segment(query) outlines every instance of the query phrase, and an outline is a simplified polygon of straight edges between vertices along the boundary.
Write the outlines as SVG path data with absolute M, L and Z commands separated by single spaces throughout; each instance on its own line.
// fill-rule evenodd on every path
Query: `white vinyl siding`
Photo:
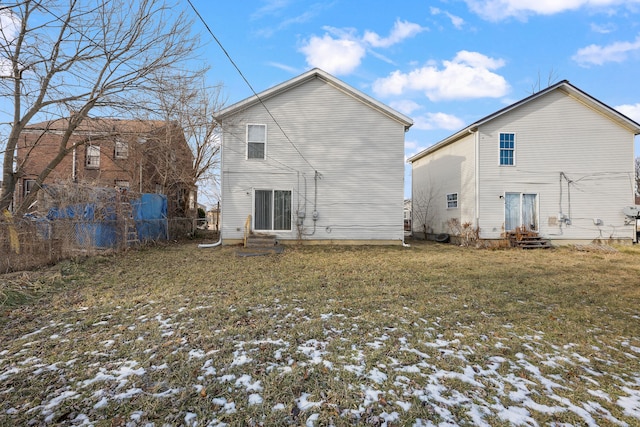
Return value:
M 423 232 L 423 225 L 426 220 L 428 232 L 433 234 L 450 233 L 449 221 L 454 219 L 462 223 L 468 222 L 475 223 L 475 205 L 474 201 L 475 189 L 475 169 L 474 165 L 475 153 L 474 134 L 469 134 L 460 140 L 412 163 L 412 229 L 416 232 Z M 457 192 L 458 209 L 448 208 L 448 203 L 443 203 L 444 196 Z
M 264 101 L 272 115 L 277 118 L 287 137 L 280 132 L 267 133 L 268 154 L 263 162 L 247 162 L 244 152 L 246 124 L 265 123 L 270 129 L 272 120 L 262 105 L 255 105 L 239 112 L 223 123 L 222 199 L 223 235 L 227 239 L 242 239 L 244 225 L 249 214 L 253 213 L 253 189 L 291 189 L 292 226 L 290 231 L 273 232 L 280 239 L 327 240 L 388 240 L 401 241 L 404 235 L 403 224 L 404 189 L 404 125 L 320 79 L 312 79 Z M 298 212 L 306 212 L 302 226 L 297 225 Z M 318 213 L 317 222 L 312 219 L 314 210 Z
M 444 203 L 436 203 L 430 214 L 433 226 L 432 233 L 448 232 L 446 225 L 448 220 L 459 216 L 460 223 L 477 221 L 481 239 L 503 239 L 505 231 L 523 225 L 554 241 L 591 241 L 595 239 L 630 239 L 633 235 L 633 225 L 626 224 L 622 208 L 633 204 L 633 150 L 634 136 L 632 131 L 620 125 L 604 114 L 561 90 L 554 90 L 520 105 L 479 125 L 470 134 L 412 162 L 413 231 L 422 232 L 418 202 L 420 196 L 431 192 L 441 196 L 459 190 L 460 213 L 444 207 Z M 513 133 L 514 167 L 500 166 L 500 136 Z M 475 213 L 470 204 L 479 207 Z
M 625 230 L 624 217 L 621 213 L 622 206 L 633 204 L 633 188 L 629 177 L 633 175 L 633 135 L 603 115 L 559 91 L 553 91 L 485 124 L 480 127 L 480 226 L 482 238 L 500 238 L 506 227 L 504 199 L 498 197 L 508 192 L 538 194 L 538 233 L 553 239 L 585 239 L 630 237 L 631 232 Z M 505 130 L 516 134 L 517 167 L 500 167 L 496 161 L 496 142 Z M 559 213 L 571 217 L 571 226 L 559 220 Z M 603 227 L 594 227 L 593 218 L 603 219 Z

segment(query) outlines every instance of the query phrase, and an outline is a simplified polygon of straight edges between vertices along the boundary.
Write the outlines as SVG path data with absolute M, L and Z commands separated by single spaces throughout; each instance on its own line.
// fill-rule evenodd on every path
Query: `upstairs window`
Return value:
M 266 125 L 261 125 L 249 124 L 247 127 L 247 159 L 265 159 L 266 155 Z
M 86 148 L 86 155 L 85 164 L 86 168 L 91 169 L 99 169 L 100 165 L 100 147 L 95 145 L 88 145 Z
M 115 143 L 115 147 L 114 158 L 119 159 L 127 159 L 129 154 L 129 147 L 128 142 L 118 139 L 116 139 Z
M 515 133 L 500 133 L 500 165 L 510 166 L 514 165 L 515 153 Z
M 447 207 L 447 209 L 453 209 L 458 208 L 458 193 L 451 193 L 446 195 Z

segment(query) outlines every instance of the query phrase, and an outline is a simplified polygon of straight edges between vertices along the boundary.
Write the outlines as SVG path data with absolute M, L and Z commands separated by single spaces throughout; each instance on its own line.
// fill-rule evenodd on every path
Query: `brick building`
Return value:
M 21 135 L 17 152 L 18 175 L 14 199 L 14 205 L 20 204 L 36 184 L 36 178 L 59 153 L 66 147 L 68 152 L 43 182 L 44 187 L 48 184 L 67 185 L 81 184 L 85 187 L 116 188 L 125 189 L 138 193 L 161 193 L 168 197 L 168 218 L 183 217 L 195 218 L 197 211 L 196 188 L 194 184 L 193 155 L 185 139 L 183 130 L 175 122 L 87 118 L 74 132 L 64 147 L 60 147 L 63 135 L 68 126 L 68 118 L 34 124 L 25 128 Z

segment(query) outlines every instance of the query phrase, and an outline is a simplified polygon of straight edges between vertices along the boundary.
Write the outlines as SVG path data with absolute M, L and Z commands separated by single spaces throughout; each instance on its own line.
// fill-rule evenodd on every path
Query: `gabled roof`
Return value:
M 613 121 L 626 128 L 636 135 L 640 134 L 640 124 L 639 124 L 618 111 L 598 100 L 575 86 L 571 84 L 566 79 L 504 108 L 481 119 L 415 155 L 409 158 L 406 162 L 411 163 L 437 150 L 458 140 L 472 132 L 475 132 L 480 126 L 532 101 L 548 94 L 553 91 L 558 90 L 606 116 Z
M 406 131 L 413 124 L 413 120 L 358 90 L 350 86 L 326 72 L 317 67 L 298 76 L 243 100 L 223 109 L 217 114 L 217 118 L 220 120 L 260 103 L 314 79 L 319 79 L 348 95 L 354 98 L 385 115 L 403 124 Z

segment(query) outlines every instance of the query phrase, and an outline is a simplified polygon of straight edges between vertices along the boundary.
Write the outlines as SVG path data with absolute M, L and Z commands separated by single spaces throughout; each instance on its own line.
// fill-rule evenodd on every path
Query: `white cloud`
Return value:
M 420 145 L 417 143 L 419 142 L 406 140 L 405 143 L 405 150 L 412 150 L 418 147 Z
M 324 27 L 325 33 L 322 37 L 314 36 L 305 41 L 299 50 L 305 55 L 307 64 L 313 67 L 318 67 L 332 74 L 349 74 L 357 68 L 371 47 L 390 47 L 427 29 L 411 22 L 397 20 L 389 36 L 384 38 L 373 32 L 367 30 L 362 38 L 355 34 L 355 30 L 330 27 Z M 391 60 L 375 52 L 369 52 L 383 61 L 391 63 Z
M 426 30 L 426 28 L 412 22 L 396 20 L 389 36 L 385 38 L 380 37 L 376 32 L 366 31 L 362 39 L 366 43 L 373 47 L 380 47 L 384 48 L 389 47 L 402 41 L 405 39 L 410 38 Z
M 289 66 L 288 65 L 277 62 L 272 61 L 267 63 L 267 65 L 277 68 L 290 73 L 293 74 L 298 74 L 301 72 L 297 68 Z
M 430 10 L 431 14 L 434 15 L 444 14 L 450 19 L 453 26 L 457 29 L 462 29 L 463 26 L 465 22 L 464 19 L 458 16 L 452 14 L 446 11 L 443 11 L 436 7 L 431 7 Z
M 414 128 L 421 130 L 430 130 L 441 129 L 453 131 L 463 128 L 465 123 L 458 117 L 448 114 L 439 112 L 437 113 L 428 113 L 414 119 Z
M 263 1 L 264 5 L 251 14 L 251 19 L 254 20 L 263 18 L 263 17 L 276 14 L 287 7 L 290 3 L 290 0 L 267 0 Z
M 396 101 L 392 101 L 388 104 L 396 110 L 404 114 L 409 115 L 418 109 L 423 108 L 419 104 L 413 101 L 409 100 L 398 100 Z
M 638 36 L 634 42 L 616 42 L 604 46 L 593 44 L 578 50 L 576 54 L 572 56 L 572 59 L 581 65 L 585 66 L 592 65 L 601 65 L 607 62 L 624 62 L 632 52 L 640 51 L 640 36 Z
M 618 111 L 636 122 L 640 123 L 640 103 L 635 104 L 626 104 L 614 107 Z
M 289 0 L 276 0 L 270 2 L 262 8 L 255 12 L 251 17 L 252 20 L 259 20 L 264 18 L 272 25 L 259 29 L 254 33 L 258 36 L 268 38 L 272 36 L 277 32 L 284 30 L 291 26 L 303 24 L 309 21 L 329 6 L 323 3 L 318 3 L 308 6 L 304 12 L 298 15 L 277 21 L 284 14 L 285 9 L 289 4 Z
M 506 95 L 510 87 L 504 78 L 492 71 L 504 66 L 504 60 L 491 58 L 476 52 L 460 51 L 452 61 L 443 61 L 441 69 L 432 64 L 404 73 L 396 70 L 387 77 L 376 80 L 373 85 L 373 90 L 378 96 L 400 95 L 409 91 L 423 91 L 431 101 L 459 99 L 467 99 L 487 97 L 500 97 Z
M 503 67 L 505 64 L 504 60 L 500 59 L 494 59 L 477 52 L 472 52 L 464 50 L 463 51 L 459 51 L 453 61 L 457 63 L 465 63 L 471 66 L 479 68 L 485 68 L 491 70 L 497 69 Z
M 359 41 L 345 38 L 335 39 L 327 33 L 322 37 L 312 36 L 300 50 L 306 57 L 306 61 L 308 65 L 322 69 L 331 74 L 342 75 L 351 73 L 359 66 L 363 57 L 365 56 L 366 50 Z
M 531 15 L 550 15 L 572 10 L 576 10 L 582 8 L 604 8 L 616 6 L 628 6 L 632 4 L 639 4 L 640 0 L 465 0 L 470 10 L 487 20 L 492 21 L 499 21 L 510 17 L 514 17 L 518 19 L 525 19 Z
M 611 23 L 605 24 L 601 24 L 591 23 L 590 26 L 591 31 L 601 34 L 608 34 L 616 30 L 616 26 L 615 25 Z
M 8 8 L 4 9 L 0 9 L 0 43 L 3 45 L 8 47 L 14 43 L 19 31 L 20 25 L 20 21 L 18 17 L 10 11 L 12 10 Z M 10 61 L 5 58 L 0 58 L 0 75 L 6 76 L 11 74 L 11 66 Z

